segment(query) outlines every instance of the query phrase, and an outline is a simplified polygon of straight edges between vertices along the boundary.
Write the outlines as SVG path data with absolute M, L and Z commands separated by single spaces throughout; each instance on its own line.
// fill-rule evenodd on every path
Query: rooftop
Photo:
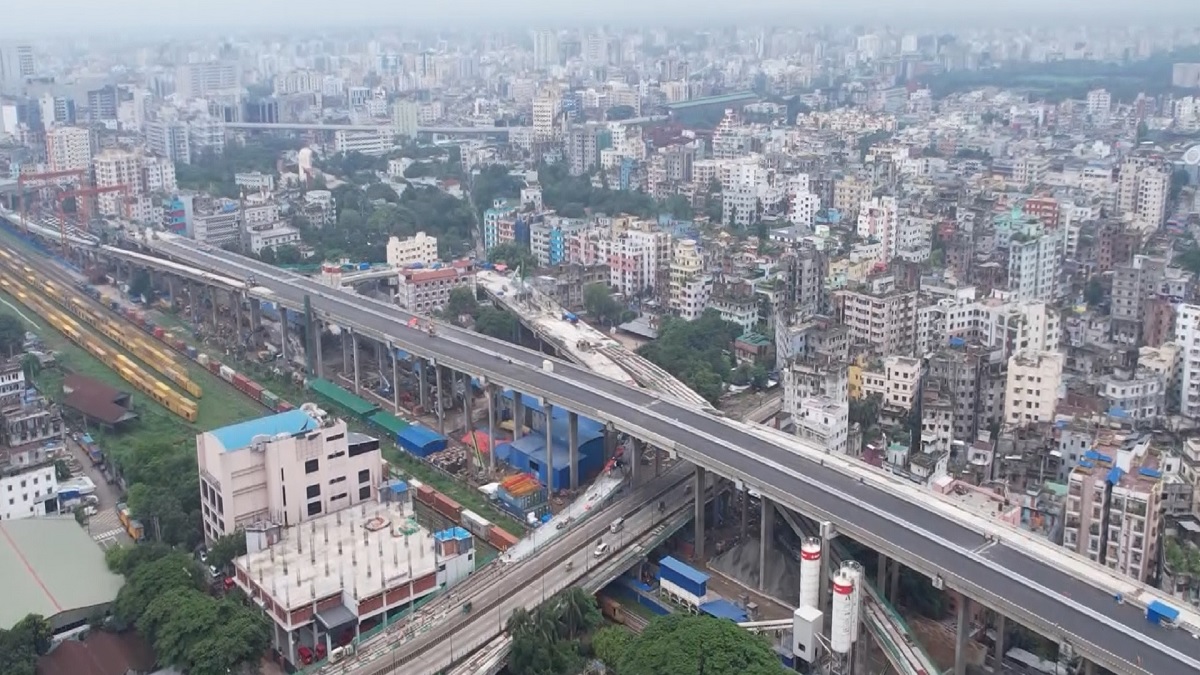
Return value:
M 103 552 L 86 530 L 80 527 L 72 517 L 60 518 L 35 518 L 0 522 L 0 579 L 4 579 L 5 599 L 0 605 L 0 629 L 9 629 L 28 614 L 37 613 L 50 619 L 65 612 L 91 608 L 111 603 L 124 583 L 123 577 L 108 571 Z
M 400 502 L 361 504 L 319 517 L 285 530 L 281 541 L 266 549 L 236 559 L 237 568 L 247 571 L 248 578 L 267 592 L 282 606 L 290 610 L 336 594 L 344 593 L 352 599 L 359 600 L 433 573 L 437 564 L 433 535 L 417 524 L 411 508 Z
M 250 446 L 254 438 L 261 435 L 274 436 L 281 434 L 293 435 L 315 430 L 320 423 L 305 410 L 297 409 L 235 424 L 217 429 L 210 432 L 226 451 L 236 451 Z

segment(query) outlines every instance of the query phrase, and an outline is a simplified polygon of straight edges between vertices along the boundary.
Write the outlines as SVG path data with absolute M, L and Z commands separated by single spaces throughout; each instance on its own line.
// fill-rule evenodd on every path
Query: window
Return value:
M 332 485 L 346 481 L 346 476 L 340 476 L 330 480 L 328 484 Z
M 305 464 L 305 473 L 310 474 L 318 471 L 319 467 L 319 460 L 314 458 L 306 461 Z
M 370 499 L 371 495 L 371 485 L 365 485 L 359 488 L 359 500 L 365 500 Z
M 321 502 L 317 501 L 315 502 L 311 502 L 307 504 L 307 514 L 310 516 L 314 516 L 320 514 L 322 511 L 322 506 Z
M 327 456 L 327 460 L 334 460 L 338 458 L 346 456 L 346 451 L 339 451 L 334 453 Z
M 339 433 L 326 438 L 326 442 L 331 442 L 341 440 L 346 437 L 344 433 Z
M 353 457 L 378 450 L 380 446 L 378 439 L 372 439 L 350 446 L 349 451 L 349 456 Z
M 338 500 L 347 498 L 348 494 L 344 492 L 335 495 L 329 500 L 333 502 Z
M 367 469 L 363 469 L 358 472 L 358 479 L 360 483 L 367 483 L 370 479 L 370 471 Z
M 315 484 L 307 486 L 306 491 L 306 497 L 310 499 L 313 498 L 319 497 L 321 493 L 321 488 L 319 484 Z

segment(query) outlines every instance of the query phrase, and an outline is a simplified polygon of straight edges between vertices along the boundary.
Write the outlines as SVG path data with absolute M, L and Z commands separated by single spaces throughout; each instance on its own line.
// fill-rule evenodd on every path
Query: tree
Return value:
M 723 383 L 732 377 L 730 358 L 733 342 L 742 332 L 742 327 L 735 323 L 723 320 L 715 310 L 708 310 L 699 318 L 690 322 L 674 317 L 665 318 L 660 327 L 658 339 L 639 348 L 638 353 L 678 378 L 707 400 L 716 405 L 723 391 Z
M 446 305 L 442 311 L 443 316 L 453 321 L 462 316 L 470 316 L 474 318 L 478 313 L 480 308 L 473 291 L 465 287 L 460 287 L 452 290 Z
M 153 289 L 148 270 L 139 269 L 135 271 L 128 285 L 128 294 L 131 298 L 144 297 L 149 298 L 153 291 Z
M 236 558 L 246 554 L 246 539 L 244 531 L 238 530 L 231 534 L 221 536 L 209 547 L 208 560 L 209 564 L 219 570 L 226 570 Z
M 13 356 L 22 350 L 25 338 L 25 327 L 19 319 L 8 314 L 0 315 L 0 351 Z
M 3 656 L 3 672 L 7 675 L 35 675 L 37 658 L 49 651 L 52 639 L 52 631 L 50 625 L 41 615 L 30 614 L 18 622 L 9 630 L 0 630 L 0 652 Z
M 598 630 L 592 638 L 592 647 L 596 657 L 602 661 L 610 671 L 615 671 L 617 665 L 633 643 L 635 637 L 629 631 L 622 627 L 610 626 Z
M 488 251 L 488 261 L 494 264 L 504 264 L 511 268 L 519 268 L 526 273 L 536 270 L 539 266 L 537 259 L 529 250 L 515 243 L 506 243 L 494 247 Z
M 173 590 L 184 589 L 202 590 L 204 586 L 204 572 L 200 570 L 191 557 L 183 553 L 173 552 L 135 567 L 127 576 L 127 582 L 120 590 L 113 607 L 114 615 L 119 622 L 125 625 L 136 625 L 153 600 Z
M 512 342 L 516 341 L 518 323 L 516 317 L 506 311 L 488 306 L 481 308 L 475 318 L 474 328 L 476 332 L 496 338 Z
M 672 614 L 668 616 L 655 618 L 641 635 L 634 638 L 620 659 L 617 669 L 620 675 L 782 675 L 786 672 L 765 638 L 745 631 L 732 622 L 708 616 Z
M 60 482 L 70 479 L 71 475 L 71 471 L 66 461 L 62 459 L 55 459 L 55 469 L 56 479 Z
M 620 323 L 625 308 L 612 297 L 611 290 L 603 283 L 591 284 L 584 288 L 584 306 L 589 316 L 606 325 L 614 325 Z
M 751 370 L 750 376 L 752 387 L 756 390 L 762 390 L 766 389 L 769 383 L 769 373 L 763 364 L 755 364 Z

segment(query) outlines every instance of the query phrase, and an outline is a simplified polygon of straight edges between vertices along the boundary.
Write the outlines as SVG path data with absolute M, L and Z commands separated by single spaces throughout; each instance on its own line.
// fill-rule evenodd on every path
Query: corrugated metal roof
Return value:
M 682 577 L 698 585 L 706 584 L 710 576 L 672 557 L 668 556 L 660 560 L 660 567 L 668 569 Z
M 105 605 L 114 601 L 125 579 L 107 569 L 102 550 L 85 530 L 71 516 L 0 521 L 0 578 L 5 580 L 5 598 L 0 604 L 0 629 L 9 629 L 28 614 L 37 613 L 51 619 L 60 613 Z
M 309 380 L 308 385 L 310 389 L 327 398 L 334 403 L 343 407 L 357 415 L 365 415 L 375 410 L 377 406 L 344 390 L 328 380 L 320 379 Z

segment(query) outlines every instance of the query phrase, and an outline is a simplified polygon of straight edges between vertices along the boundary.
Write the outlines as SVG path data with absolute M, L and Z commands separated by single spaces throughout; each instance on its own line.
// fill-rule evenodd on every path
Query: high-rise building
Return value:
M 1005 396 L 1004 414 L 1006 423 L 1018 426 L 1025 426 L 1036 423 L 1053 421 L 1057 406 L 1065 359 L 1062 352 L 1038 352 L 1026 350 L 1009 357 Z
M 107 85 L 101 88 L 87 91 L 87 99 L 88 119 L 94 121 L 108 121 L 117 119 L 120 100 L 119 92 L 114 85 Z
M 418 128 L 418 114 L 419 106 L 415 101 L 407 100 L 397 100 L 392 107 L 392 120 L 396 135 L 411 138 L 416 136 Z
M 41 112 L 41 117 L 43 125 L 48 128 L 54 125 L 71 125 L 76 123 L 76 107 L 73 99 L 54 95 L 46 93 L 38 101 Z
M 560 97 L 557 91 L 551 90 L 545 90 L 534 98 L 532 106 L 532 118 L 535 141 L 540 142 L 546 142 L 553 141 L 557 134 L 556 124 L 560 106 Z
M 1177 307 L 1174 342 L 1182 347 L 1180 354 L 1180 415 L 1193 419 L 1200 419 L 1200 354 L 1192 346 L 1200 343 L 1200 305 L 1182 304 Z
M 883 247 L 880 262 L 888 264 L 897 256 L 899 237 L 898 229 L 899 223 L 899 209 L 895 197 L 883 196 L 864 201 L 858 210 L 857 233 L 863 240 L 875 240 Z
M 93 151 L 93 139 L 90 130 L 81 127 L 65 126 L 58 126 L 47 131 L 46 138 L 47 162 L 51 171 L 58 172 L 90 168 Z
M 178 96 L 184 100 L 199 98 L 214 94 L 237 93 L 241 90 L 240 71 L 236 63 L 219 61 L 191 63 L 177 67 L 175 85 Z
M 713 282 L 711 276 L 706 273 L 703 261 L 695 240 L 685 239 L 676 243 L 670 269 L 670 300 L 669 305 L 672 312 L 679 317 L 689 321 L 699 318 L 708 306 L 712 291 Z
M 550 30 L 539 30 L 534 32 L 533 38 L 534 56 L 534 68 L 538 70 L 545 70 L 558 65 L 560 61 L 559 54 L 559 41 L 557 32 Z
M 1013 234 L 1010 241 L 1008 275 L 1008 287 L 1012 300 L 1019 302 L 1052 301 L 1060 296 L 1062 288 L 1060 278 L 1067 228 L 1055 230 L 1045 228 L 1037 221 L 1023 223 L 1024 230 Z
M 159 119 L 146 122 L 146 145 L 151 152 L 176 162 L 187 164 L 191 163 L 191 148 L 187 123 L 181 120 L 169 119 Z
M 1132 223 L 1135 228 L 1144 231 L 1155 231 L 1163 224 L 1166 214 L 1167 201 L 1170 185 L 1171 172 L 1168 166 L 1157 157 L 1136 156 L 1127 158 L 1121 166 L 1118 179 L 1117 210 L 1119 215 Z

